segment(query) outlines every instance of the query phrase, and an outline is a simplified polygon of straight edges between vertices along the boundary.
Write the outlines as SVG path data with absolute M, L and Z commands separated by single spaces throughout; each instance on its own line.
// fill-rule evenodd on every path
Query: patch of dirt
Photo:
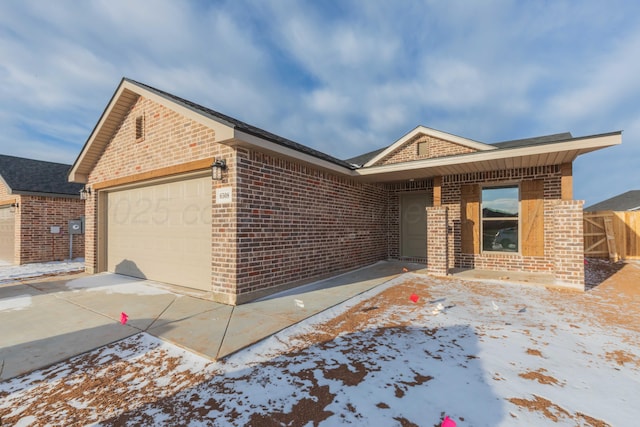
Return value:
M 526 351 L 527 354 L 540 357 L 543 357 L 542 353 L 540 350 L 528 348 Z
M 563 385 L 555 378 L 544 373 L 548 371 L 542 367 L 536 371 L 529 371 L 525 373 L 520 373 L 519 377 L 529 380 L 534 380 L 541 384 L 550 385 Z
M 640 368 L 640 358 L 633 354 L 626 351 L 620 350 L 608 352 L 605 353 L 605 359 L 609 361 L 615 361 L 618 365 L 623 366 L 626 364 L 632 364 L 636 366 L 634 367 Z
M 563 408 L 547 399 L 534 394 L 534 398 L 529 400 L 520 398 L 509 398 L 508 401 L 515 405 L 533 412 L 540 412 L 547 418 L 555 422 L 558 422 L 562 420 L 568 420 L 588 422 L 590 426 L 597 427 L 611 427 L 610 425 L 601 420 L 599 420 L 581 413 L 572 414 Z

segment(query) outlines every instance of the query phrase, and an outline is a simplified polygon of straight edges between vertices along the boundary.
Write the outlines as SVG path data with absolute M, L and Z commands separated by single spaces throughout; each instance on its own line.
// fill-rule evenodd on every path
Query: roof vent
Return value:
M 141 116 L 136 117 L 135 124 L 135 130 L 136 142 L 142 141 L 144 138 L 144 115 L 139 115 Z

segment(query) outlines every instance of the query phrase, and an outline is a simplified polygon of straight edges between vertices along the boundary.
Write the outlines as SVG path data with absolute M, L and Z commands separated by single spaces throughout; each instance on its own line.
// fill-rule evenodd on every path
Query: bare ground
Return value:
M 434 307 L 447 283 L 441 279 L 437 289 L 428 276 L 407 280 L 355 305 L 343 313 L 320 324 L 287 342 L 287 350 L 275 357 L 260 361 L 239 372 L 230 374 L 223 364 L 212 363 L 188 368 L 182 367 L 180 357 L 158 348 L 138 359 L 137 348 L 145 340 L 143 336 L 73 359 L 70 363 L 57 365 L 33 375 L 11 380 L 11 384 L 0 388 L 0 399 L 7 399 L 8 404 L 0 407 L 0 426 L 14 425 L 21 420 L 24 425 L 76 425 L 99 421 L 104 425 L 156 425 L 160 419 L 163 425 L 232 425 L 238 423 L 259 426 L 296 426 L 317 425 L 328 419 L 350 423 L 367 418 L 358 399 L 344 399 L 345 394 L 363 392 L 358 386 L 384 371 L 384 361 L 362 356 L 369 354 L 381 357 L 404 357 L 392 347 L 399 337 L 415 335 L 414 323 Z M 624 339 L 637 349 L 640 344 L 640 265 L 589 259 L 585 267 L 589 291 L 584 293 L 549 289 L 542 295 L 549 308 L 569 319 L 568 326 L 578 331 L 588 323 L 605 329 L 623 330 Z M 607 426 L 607 421 L 524 391 L 504 398 L 511 406 L 510 414 L 516 425 L 525 412 L 535 413 L 548 422 L 563 422 L 567 425 Z M 400 426 L 438 426 L 444 412 L 425 420 L 417 421 L 413 413 L 398 408 L 398 401 L 433 380 L 435 375 L 411 368 L 400 376 L 388 373 L 380 387 L 387 388 L 394 398 L 371 402 L 380 411 L 396 410 L 393 419 Z M 522 334 L 531 334 L 531 341 L 523 351 L 534 360 L 542 361 L 545 367 L 523 369 L 516 375 L 524 381 L 558 389 L 566 385 L 561 373 L 546 365 L 548 348 L 533 336 L 536 324 Z M 488 299 L 503 308 L 510 300 L 503 287 L 498 289 L 486 283 L 454 282 L 465 294 L 464 301 L 455 303 L 482 310 Z M 638 352 L 612 348 L 601 356 L 608 363 L 637 371 L 640 367 Z M 237 391 L 242 384 L 258 393 L 270 390 L 267 384 L 279 381 L 296 390 L 278 401 L 275 391 L 272 398 Z M 472 368 L 478 357 L 455 339 L 444 345 L 456 352 L 456 362 L 463 368 Z M 500 328 L 490 325 L 477 328 L 474 333 L 480 340 L 502 339 Z M 419 329 L 420 339 L 438 340 L 439 327 Z M 423 350 L 434 362 L 448 357 L 441 344 L 440 350 Z M 317 354 L 336 349 L 345 357 L 342 361 L 324 359 Z M 492 382 L 506 381 L 506 372 L 494 372 Z M 521 304 L 513 307 L 515 313 L 526 312 L 527 305 Z M 328 380 L 342 385 L 341 392 L 327 385 Z M 555 324 L 537 325 L 543 329 L 558 328 Z M 459 413 L 457 421 L 464 426 L 465 414 Z M 341 413 L 336 413 L 336 405 L 342 405 Z M 409 295 L 420 296 L 415 303 Z M 515 286 L 509 291 L 518 292 L 520 287 Z

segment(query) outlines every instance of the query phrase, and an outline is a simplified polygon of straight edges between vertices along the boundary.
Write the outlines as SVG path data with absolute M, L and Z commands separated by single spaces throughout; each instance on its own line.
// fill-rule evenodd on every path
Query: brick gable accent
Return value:
M 162 105 L 141 96 L 126 116 L 113 138 L 109 143 L 89 176 L 89 184 L 135 175 L 174 165 L 178 165 L 208 157 L 229 156 L 232 150 L 217 143 L 214 130 L 185 117 Z M 137 117 L 144 117 L 144 137 L 136 140 L 136 121 Z
M 477 150 L 458 144 L 438 138 L 423 134 L 415 137 L 402 146 L 392 152 L 375 164 L 382 165 L 406 162 L 410 161 L 449 156 L 462 154 L 476 152 Z M 422 153 L 419 152 L 419 147 L 422 143 L 427 145 L 422 146 Z

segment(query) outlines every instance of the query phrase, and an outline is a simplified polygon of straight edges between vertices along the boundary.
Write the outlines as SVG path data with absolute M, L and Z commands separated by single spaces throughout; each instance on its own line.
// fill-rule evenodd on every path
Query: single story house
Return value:
M 81 200 L 79 191 L 84 187 L 80 184 L 70 183 L 67 178 L 71 165 L 62 164 L 5 155 L 0 155 L 0 264 L 21 264 L 62 260 L 84 256 L 84 237 L 81 233 L 69 235 L 69 220 L 79 221 L 84 215 L 84 200 Z
M 582 201 L 572 199 L 572 162 L 582 154 L 621 143 L 621 132 L 573 138 L 569 133 L 489 145 L 420 125 L 387 147 L 346 162 L 150 86 L 126 78 L 121 81 L 70 171 L 69 180 L 86 185 L 86 268 L 89 273 L 111 271 L 210 291 L 215 300 L 229 304 L 238 304 L 327 275 L 389 259 L 424 262 L 430 274 L 447 275 L 453 267 L 553 273 L 557 284 L 584 289 Z
M 613 197 L 589 206 L 585 208 L 585 212 L 610 211 L 640 211 L 640 190 L 631 190 Z

